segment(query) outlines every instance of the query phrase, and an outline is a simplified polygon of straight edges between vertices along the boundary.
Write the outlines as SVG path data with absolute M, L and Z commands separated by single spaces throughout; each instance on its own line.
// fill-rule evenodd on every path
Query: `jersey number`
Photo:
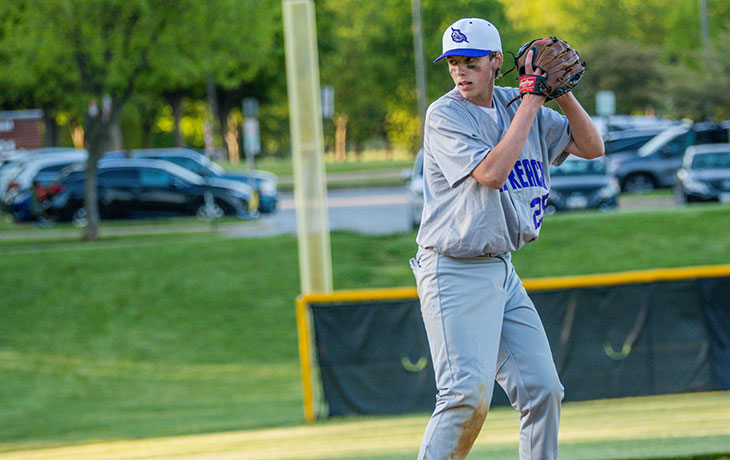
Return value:
M 532 209 L 534 209 L 533 216 L 533 222 L 536 229 L 540 228 L 543 221 L 544 211 L 547 205 L 549 193 L 534 199 L 530 203 Z

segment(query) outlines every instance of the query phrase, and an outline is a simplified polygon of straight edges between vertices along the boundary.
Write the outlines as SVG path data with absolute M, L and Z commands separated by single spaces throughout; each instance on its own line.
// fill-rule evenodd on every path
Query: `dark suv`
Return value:
M 118 158 L 122 157 L 137 158 L 148 158 L 168 161 L 178 165 L 203 177 L 220 178 L 245 183 L 257 191 L 259 198 L 259 205 L 258 210 L 262 213 L 269 213 L 276 210 L 278 201 L 277 178 L 272 172 L 258 170 L 229 172 L 225 170 L 219 165 L 209 159 L 206 155 L 187 148 L 154 148 L 150 149 L 138 149 L 127 151 L 117 151 L 105 153 L 104 158 Z
M 165 161 L 145 159 L 109 159 L 98 162 L 97 189 L 100 216 L 104 219 L 114 218 L 157 217 L 187 215 L 194 215 L 200 218 L 220 217 L 227 215 L 249 218 L 257 215 L 258 198 L 256 193 L 250 186 L 237 182 L 212 178 L 205 179 L 179 166 Z M 54 183 L 55 193 L 51 198 L 50 214 L 57 220 L 70 220 L 79 225 L 85 225 L 86 213 L 84 206 L 84 183 L 86 172 L 82 165 L 67 169 Z
M 684 152 L 690 146 L 700 144 L 728 143 L 728 133 L 730 129 L 730 121 L 719 123 L 697 123 L 671 127 L 658 134 L 640 148 L 636 154 L 616 154 L 609 156 L 610 170 L 618 179 L 623 191 L 631 193 L 639 193 L 673 186 L 676 172 L 681 166 Z
M 666 125 L 661 127 L 635 128 L 610 132 L 604 136 L 604 143 L 605 153 L 607 156 L 620 153 L 635 153 L 647 142 L 655 136 L 666 129 Z

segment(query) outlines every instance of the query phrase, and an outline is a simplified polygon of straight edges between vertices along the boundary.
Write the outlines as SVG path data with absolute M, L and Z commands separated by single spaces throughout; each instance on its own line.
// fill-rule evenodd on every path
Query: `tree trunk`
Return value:
M 335 155 L 336 161 L 340 162 L 344 162 L 346 159 L 346 135 L 347 131 L 348 115 L 338 115 L 336 119 L 335 148 Z
M 55 114 L 56 112 L 54 108 L 49 106 L 43 106 L 43 117 L 45 132 L 45 136 L 44 143 L 46 147 L 52 147 L 58 145 L 58 135 L 59 137 L 58 129 L 58 125 L 56 121 Z
M 87 241 L 93 241 L 98 239 L 99 235 L 99 225 L 100 219 L 99 215 L 97 189 L 97 164 L 109 144 L 112 125 L 118 117 L 106 118 L 100 114 L 95 115 L 92 113 L 86 118 L 86 145 L 88 153 L 84 191 L 84 207 L 86 212 L 87 224 L 84 231 L 83 239 Z
M 218 114 L 218 106 L 216 86 L 214 79 L 212 75 L 208 75 L 207 82 L 207 96 L 210 112 L 210 116 L 209 121 L 210 127 L 211 145 L 206 147 L 213 150 L 205 153 L 213 156 L 215 153 L 215 146 L 216 140 L 221 132 L 219 123 L 217 122 Z
M 172 109 L 174 121 L 174 141 L 176 147 L 185 147 L 185 140 L 181 128 L 181 119 L 183 115 L 183 94 L 180 92 L 174 92 L 166 95 L 166 98 Z
M 218 88 L 217 92 L 218 100 L 218 111 L 217 113 L 219 126 L 221 127 L 221 131 L 223 146 L 229 162 L 237 164 L 239 159 L 238 132 L 238 127 L 235 123 L 235 119 L 233 119 L 233 92 Z
M 111 150 L 123 150 L 123 138 L 121 126 L 121 117 L 113 119 L 110 126 L 109 141 L 108 145 L 102 147 L 104 151 Z
M 228 116 L 227 125 L 226 136 L 225 138 L 228 150 L 228 160 L 231 165 L 239 165 L 240 157 L 238 137 L 239 133 L 239 126 L 233 113 L 231 111 Z
M 85 198 L 84 201 L 84 207 L 86 211 L 87 220 L 87 224 L 84 230 L 83 239 L 86 241 L 93 241 L 98 239 L 99 235 L 99 216 L 97 190 L 97 165 L 99 158 L 94 158 L 91 153 L 92 148 L 90 148 L 87 162 L 86 175 L 84 187 Z

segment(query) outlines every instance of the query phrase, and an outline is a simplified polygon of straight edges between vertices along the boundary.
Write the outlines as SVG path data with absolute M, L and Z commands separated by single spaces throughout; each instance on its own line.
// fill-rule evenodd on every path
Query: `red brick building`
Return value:
M 18 111 L 0 111 L 0 152 L 18 149 L 36 149 L 44 146 L 44 133 L 43 114 L 41 110 L 20 110 Z

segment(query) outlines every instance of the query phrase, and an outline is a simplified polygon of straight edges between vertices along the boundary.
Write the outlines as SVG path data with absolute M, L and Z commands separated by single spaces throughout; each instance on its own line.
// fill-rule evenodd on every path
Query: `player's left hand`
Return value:
M 544 101 L 546 100 L 546 96 L 540 93 L 533 92 L 534 88 L 534 78 L 530 77 L 545 77 L 546 73 L 540 67 L 533 67 L 534 50 L 530 49 L 526 55 L 525 64 L 525 72 L 524 77 L 528 77 L 526 79 L 520 78 L 520 96 L 524 99 L 528 97 L 535 97 L 540 98 Z
M 568 43 L 554 36 L 534 40 L 523 45 L 515 58 L 515 65 L 518 70 L 521 96 L 530 93 L 542 94 L 549 100 L 555 99 L 569 92 L 580 82 L 585 71 L 586 62 L 581 61 L 577 51 L 569 47 Z

